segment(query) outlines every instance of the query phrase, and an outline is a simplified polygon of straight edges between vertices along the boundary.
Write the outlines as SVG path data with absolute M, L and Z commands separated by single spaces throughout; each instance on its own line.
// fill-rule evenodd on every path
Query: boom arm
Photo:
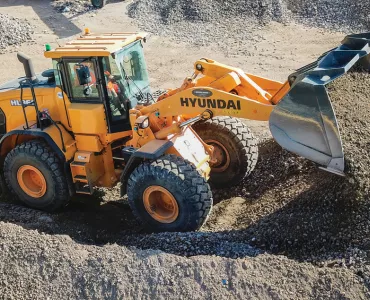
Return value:
M 172 117 L 180 115 L 194 116 L 202 113 L 207 109 L 213 113 L 213 116 L 232 116 L 241 118 L 245 118 L 253 120 L 268 121 L 274 106 L 271 104 L 264 103 L 217 89 L 216 88 L 190 88 L 162 100 L 152 105 L 140 109 L 141 114 L 146 115 L 152 113 L 158 112 L 161 117 Z M 200 97 L 201 93 L 207 93 L 208 97 Z
M 274 106 L 279 100 L 275 95 L 282 90 L 286 90 L 287 85 L 282 83 L 253 75 L 245 73 L 240 69 L 221 64 L 209 59 L 200 59 L 195 64 L 195 72 L 193 76 L 185 80 L 182 86 L 178 89 L 170 91 L 167 94 L 160 98 L 158 102 L 150 106 L 142 108 L 140 112 L 144 115 L 155 112 L 159 113 L 161 117 L 168 117 L 181 115 L 194 116 L 202 113 L 207 109 L 211 111 L 214 116 L 231 116 L 255 120 L 268 121 Z M 287 91 L 283 91 L 279 94 L 284 95 Z M 197 75 L 203 75 L 201 78 L 197 79 Z

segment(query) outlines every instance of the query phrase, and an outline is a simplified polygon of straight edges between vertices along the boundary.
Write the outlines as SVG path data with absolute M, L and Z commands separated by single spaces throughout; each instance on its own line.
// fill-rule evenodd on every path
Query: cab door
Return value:
M 109 132 L 112 133 L 131 130 L 132 129 L 129 121 L 129 110 L 135 106 L 127 95 L 127 89 L 125 85 L 125 81 L 115 63 L 113 57 L 104 57 L 99 59 L 99 65 L 102 72 L 102 88 L 104 96 L 103 96 L 106 109 Z
M 108 125 L 106 121 L 106 113 L 104 99 L 105 98 L 103 87 L 101 83 L 102 79 L 99 73 L 98 60 L 93 58 L 89 59 L 79 58 L 74 58 L 72 59 L 63 59 L 63 77 L 64 89 L 70 100 L 71 104 L 68 109 L 72 129 L 75 134 L 92 134 L 96 135 L 101 134 L 106 134 L 108 131 Z

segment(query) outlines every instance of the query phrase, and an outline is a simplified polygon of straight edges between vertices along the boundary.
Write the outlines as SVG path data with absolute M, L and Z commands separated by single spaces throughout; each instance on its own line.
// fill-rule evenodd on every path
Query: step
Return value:
M 77 182 L 75 181 L 81 182 L 88 183 L 88 180 L 86 176 L 81 175 L 78 175 L 74 176 L 74 182 Z
M 70 140 L 68 140 L 65 144 L 65 146 L 67 149 L 71 147 L 76 144 L 76 141 L 72 139 Z
M 93 193 L 93 189 L 91 185 L 87 183 L 87 179 L 86 178 L 86 182 L 80 181 L 76 181 L 75 184 L 75 189 L 77 194 L 83 194 L 92 195 Z
M 92 195 L 93 193 L 87 185 L 85 188 L 76 188 L 76 193 L 79 194 Z
M 86 162 L 73 161 L 71 164 L 71 166 L 85 166 L 86 164 Z

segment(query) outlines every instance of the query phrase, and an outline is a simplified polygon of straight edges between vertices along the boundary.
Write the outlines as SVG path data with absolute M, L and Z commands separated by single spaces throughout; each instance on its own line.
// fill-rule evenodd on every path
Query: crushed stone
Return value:
M 33 30 L 30 24 L 25 20 L 24 20 L 9 16 L 5 14 L 0 14 L 0 53 L 4 52 L 8 47 L 15 47 L 25 42 L 32 40 L 32 36 Z
M 336 0 L 312 0 L 308 1 L 302 0 L 286 0 L 287 7 L 295 16 L 298 21 L 307 25 L 329 29 L 349 32 L 358 31 L 370 31 L 370 17 L 369 19 L 370 10 L 369 1 Z
M 230 0 L 226 1 L 216 0 L 165 0 L 161 1 L 149 0 L 135 0 L 128 5 L 128 16 L 136 20 L 138 24 L 143 30 L 159 35 L 173 38 L 179 41 L 188 42 L 200 46 L 207 46 L 212 44 L 226 48 L 245 46 L 261 40 L 261 36 L 258 35 L 258 30 L 267 23 L 273 21 L 285 24 L 291 22 L 331 30 L 351 32 L 356 31 L 365 31 L 370 29 L 370 7 L 368 1 L 356 2 L 349 0 L 316 0 L 312 1 L 298 0 Z
M 166 254 L 160 251 L 132 249 L 116 245 L 93 246 L 77 243 L 66 236 L 57 235 L 53 236 L 25 229 L 18 225 L 0 222 L 1 255 L 0 260 L 0 292 L 3 299 L 23 299 L 26 294 L 29 299 L 187 299 L 207 299 L 211 298 L 224 299 L 244 299 L 248 298 L 269 299 L 367 299 L 367 293 L 359 277 L 344 269 L 316 268 L 309 264 L 301 264 L 283 257 L 263 254 L 255 258 L 231 259 L 209 256 L 200 256 L 188 258 Z
M 164 36 L 174 37 L 176 40 L 189 42 L 201 46 L 207 45 L 213 43 L 221 47 L 236 43 L 240 45 L 254 40 L 257 41 L 260 37 L 255 31 L 258 27 L 271 20 L 283 22 L 286 21 L 285 7 L 280 4 L 281 0 L 263 1 L 241 1 L 233 0 L 224 2 L 220 0 L 210 1 L 187 0 L 183 1 L 176 0 L 172 1 L 136 0 L 129 4 L 127 12 L 129 16 L 137 20 L 143 30 Z M 238 2 L 243 2 L 241 6 Z

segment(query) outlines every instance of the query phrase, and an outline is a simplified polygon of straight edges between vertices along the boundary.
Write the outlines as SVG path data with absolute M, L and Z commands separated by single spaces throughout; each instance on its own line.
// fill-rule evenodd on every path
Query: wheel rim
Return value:
M 150 186 L 144 191 L 143 198 L 144 205 L 147 212 L 157 221 L 163 223 L 170 223 L 174 222 L 177 218 L 179 214 L 179 210 L 177 202 L 173 195 L 166 189 L 160 186 Z
M 17 175 L 17 179 L 20 186 L 23 191 L 28 195 L 34 198 L 41 198 L 46 192 L 46 182 L 45 178 L 41 172 L 36 168 L 30 165 L 22 165 L 18 170 Z
M 216 172 L 219 173 L 224 171 L 229 167 L 230 163 L 230 157 L 229 153 L 225 147 L 219 142 L 215 140 L 206 140 L 205 143 L 214 147 L 214 150 L 212 158 L 217 162 L 210 164 L 212 171 L 212 172 Z

